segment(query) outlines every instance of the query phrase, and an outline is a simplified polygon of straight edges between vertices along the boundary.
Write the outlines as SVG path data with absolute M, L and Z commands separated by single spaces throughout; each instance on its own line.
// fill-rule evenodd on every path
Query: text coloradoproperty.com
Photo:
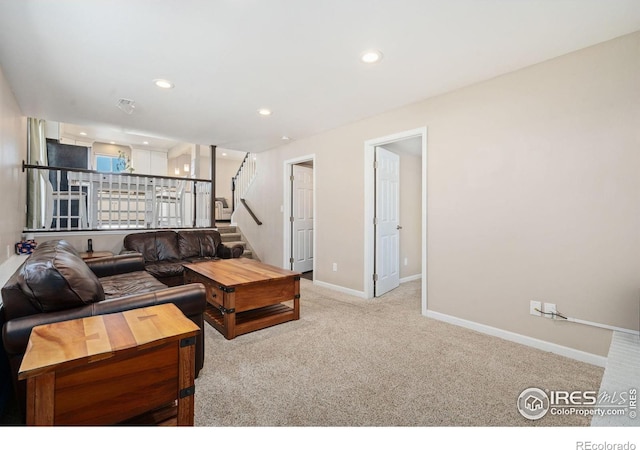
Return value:
M 636 444 L 631 442 L 621 443 L 600 442 L 582 441 L 576 441 L 576 450 L 636 450 Z
M 626 408 L 587 408 L 565 407 L 554 407 L 549 410 L 549 413 L 553 415 L 570 415 L 593 416 L 598 416 L 602 417 L 607 416 L 619 416 L 627 414 Z

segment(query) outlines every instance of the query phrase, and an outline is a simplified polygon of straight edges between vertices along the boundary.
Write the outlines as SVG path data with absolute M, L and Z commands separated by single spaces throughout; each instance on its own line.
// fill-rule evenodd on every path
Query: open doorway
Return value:
M 283 205 L 284 219 L 284 253 L 285 258 L 284 267 L 302 273 L 302 277 L 313 280 L 315 245 L 315 175 L 314 162 L 315 158 L 313 155 L 286 161 L 284 169 L 285 177 L 285 197 Z
M 422 278 L 422 313 L 425 314 L 427 301 L 426 276 L 427 245 L 426 238 L 427 222 L 426 207 L 427 171 L 427 128 L 420 128 L 374 139 L 365 142 L 365 187 L 364 274 L 365 298 L 371 298 L 379 296 L 393 288 L 394 283 Z M 400 174 L 393 168 L 395 159 L 401 161 L 398 166 Z M 393 213 L 394 202 L 400 205 L 398 213 Z M 396 190 L 398 195 L 395 201 L 389 198 Z M 420 251 L 411 255 L 406 254 L 412 248 Z M 393 188 L 394 178 L 398 184 Z M 412 222 L 412 229 L 406 228 Z

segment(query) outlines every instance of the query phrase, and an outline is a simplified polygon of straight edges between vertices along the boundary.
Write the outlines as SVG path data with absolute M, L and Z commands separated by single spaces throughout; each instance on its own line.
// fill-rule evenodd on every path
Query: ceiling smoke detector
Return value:
M 134 101 L 129 99 L 122 98 L 118 100 L 117 107 L 121 110 L 127 114 L 132 114 L 135 108 L 135 103 Z

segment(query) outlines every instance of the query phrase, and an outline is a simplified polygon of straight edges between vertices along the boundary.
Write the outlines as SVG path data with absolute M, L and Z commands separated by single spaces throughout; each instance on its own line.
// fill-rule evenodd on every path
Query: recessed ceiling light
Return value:
M 262 116 L 270 116 L 272 113 L 272 111 L 266 108 L 262 108 L 258 110 L 258 114 L 259 114 Z
M 281 140 L 287 141 L 291 139 L 290 138 L 289 136 L 283 135 L 281 138 Z
M 79 133 L 79 134 L 83 136 L 87 136 L 87 133 L 83 131 Z
M 378 62 L 382 59 L 382 53 L 378 50 L 368 50 L 364 52 L 363 52 L 360 57 L 361 61 L 368 64 L 372 64 Z
M 174 85 L 171 81 L 164 79 L 155 79 L 153 81 L 156 86 L 163 89 L 170 89 L 174 87 Z
M 145 145 L 148 145 L 150 143 L 147 141 L 143 141 L 144 146 Z
M 115 141 L 110 141 L 111 146 L 112 145 L 115 145 Z
M 222 153 L 222 156 L 227 156 L 227 153 Z

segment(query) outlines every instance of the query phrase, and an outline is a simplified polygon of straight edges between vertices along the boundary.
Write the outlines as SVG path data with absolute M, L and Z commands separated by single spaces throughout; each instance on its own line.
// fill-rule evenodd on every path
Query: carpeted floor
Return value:
M 516 409 L 516 401 L 523 389 L 534 386 L 544 389 L 598 390 L 603 372 L 602 368 L 590 365 L 423 317 L 420 313 L 420 281 L 406 283 L 379 299 L 364 300 L 313 285 L 310 280 L 301 279 L 301 319 L 244 335 L 228 341 L 206 324 L 206 353 L 205 366 L 196 382 L 196 426 L 546 426 L 590 426 L 590 417 L 548 415 L 537 421 L 526 420 Z

